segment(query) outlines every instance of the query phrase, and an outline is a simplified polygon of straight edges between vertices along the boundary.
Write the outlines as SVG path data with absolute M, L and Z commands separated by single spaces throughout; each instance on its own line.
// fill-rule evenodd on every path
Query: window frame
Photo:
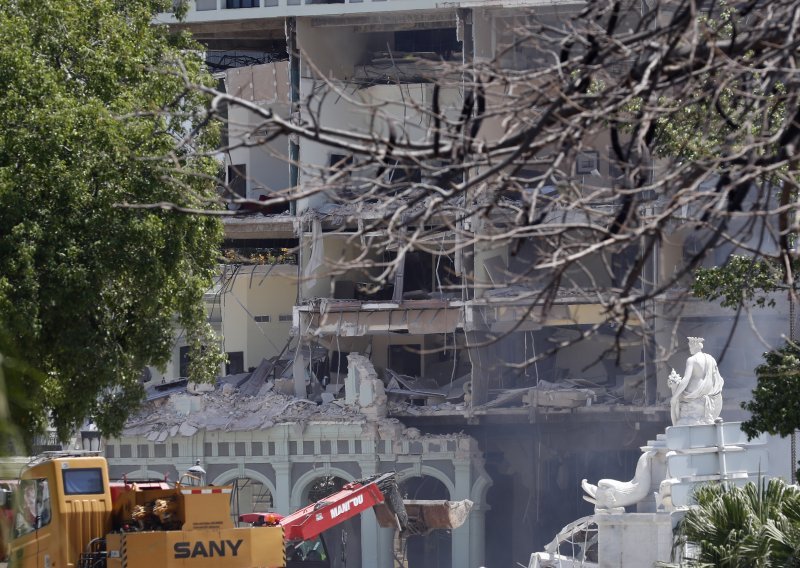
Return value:
M 102 470 L 99 466 L 94 468 L 67 468 L 62 470 L 62 481 L 64 489 L 64 496 L 87 495 L 101 495 L 105 493 L 105 486 L 102 473 Z M 87 472 L 89 471 L 96 472 L 99 476 L 99 491 L 70 491 L 67 479 L 68 476 L 77 472 Z

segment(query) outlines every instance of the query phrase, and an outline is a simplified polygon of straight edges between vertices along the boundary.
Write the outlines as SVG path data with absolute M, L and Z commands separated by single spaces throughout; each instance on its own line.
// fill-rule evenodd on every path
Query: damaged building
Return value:
M 373 366 L 364 356 L 350 355 L 345 397 L 327 400 L 321 404 L 294 396 L 291 388 L 282 394 L 280 378 L 264 380 L 269 369 L 224 377 L 217 386 L 188 386 L 185 381 L 152 386 L 144 411 L 131 420 L 120 438 L 106 442 L 106 454 L 114 477 L 180 480 L 183 473 L 200 464 L 204 483 L 235 486 L 234 514 L 274 511 L 288 514 L 339 489 L 344 483 L 395 470 L 403 492 L 413 499 L 439 498 L 468 499 L 476 504 L 470 514 L 469 530 L 421 538 L 427 542 L 409 541 L 408 560 L 415 565 L 478 565 L 484 561 L 484 541 L 480 537 L 485 522 L 486 494 L 491 482 L 483 466 L 482 454 L 475 439 L 461 432 L 425 433 L 389 416 L 387 396 Z M 326 533 L 330 558 L 345 558 L 348 566 L 392 567 L 393 530 L 378 527 L 371 515 L 352 518 Z
M 149 371 L 146 406 L 105 449 L 114 476 L 179 478 L 190 466 L 201 465 L 207 483 L 235 485 L 240 512 L 295 510 L 345 482 L 396 470 L 405 496 L 414 499 L 470 499 L 475 503 L 467 522 L 458 529 L 409 541 L 408 568 L 524 565 L 564 525 L 592 509 L 580 497 L 581 478 L 623 478 L 636 467 L 640 445 L 662 432 L 669 421 L 667 374 L 671 365 L 682 370 L 687 352 L 673 337 L 705 335 L 708 352 L 722 352 L 730 331 L 730 313 L 697 301 L 688 317 L 673 313 L 672 296 L 664 293 L 652 308 L 656 338 L 649 340 L 633 321 L 623 332 L 607 323 L 606 307 L 575 290 L 587 283 L 611 287 L 634 251 L 588 259 L 548 303 L 547 311 L 536 307 L 541 290 L 533 281 L 520 286 L 517 278 L 536 257 L 539 244 L 510 242 L 461 246 L 447 218 L 414 249 L 365 247 L 364 225 L 387 214 L 380 204 L 348 199 L 363 173 L 350 155 L 317 141 L 270 135 L 252 110 L 232 105 L 226 109 L 225 178 L 237 215 L 225 219 L 224 265 L 205 298 L 210 320 L 222 338 L 228 362 L 217 385 L 199 386 L 187 382 L 188 349 L 179 339 L 165 372 Z M 524 8 L 555 22 L 581 7 L 568 2 L 437 3 L 426 0 L 247 0 L 192 0 L 185 21 L 162 20 L 191 31 L 207 48 L 207 60 L 224 91 L 281 115 L 306 120 L 312 107 L 329 127 L 374 133 L 396 119 L 412 136 L 429 128 L 430 115 L 422 111 L 433 97 L 434 62 L 500 61 L 507 69 L 527 69 L 540 54 L 512 46 L 511 31 Z M 344 548 L 348 566 L 391 567 L 392 539 L 369 514 L 347 523 L 329 540 Z M 733 350 L 719 362 L 730 391 L 723 416 L 734 420 L 753 382 L 751 369 L 760 349 L 743 325 L 733 339 L 748 348 Z M 655 286 L 695 251 L 692 232 L 675 224 L 643 272 L 639 286 Z M 579 175 L 611 179 L 615 172 L 606 141 L 600 139 L 597 152 L 587 152 L 570 165 Z M 430 172 L 403 165 L 382 173 L 393 183 L 431 182 Z M 445 82 L 437 96 L 443 108 L 459 108 L 464 96 L 457 77 Z M 754 323 L 768 340 L 780 335 L 765 313 Z M 304 190 L 291 205 L 272 198 L 295 186 Z M 502 123 L 487 123 L 482 136 L 500 136 Z M 398 266 L 387 281 L 375 284 L 389 263 Z M 327 84 L 336 84 L 339 95 L 318 95 Z M 387 119 L 378 125 L 369 110 L 378 107 Z

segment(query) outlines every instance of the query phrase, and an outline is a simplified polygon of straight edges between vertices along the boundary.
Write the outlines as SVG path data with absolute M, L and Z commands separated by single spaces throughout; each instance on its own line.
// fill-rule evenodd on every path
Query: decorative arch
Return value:
M 155 471 L 155 470 L 137 468 L 124 474 L 126 477 L 133 478 L 141 477 L 143 474 L 145 478 L 159 479 L 164 479 L 164 472 Z
M 455 488 L 451 479 L 443 472 L 430 466 L 422 465 L 420 469 L 414 468 L 409 468 L 398 472 L 396 479 L 398 483 L 410 478 L 427 476 L 432 477 L 443 483 L 449 494 L 449 498 L 452 499 L 455 493 Z
M 480 474 L 473 484 L 470 493 L 470 500 L 476 505 L 482 508 L 486 505 L 486 494 L 489 488 L 493 485 L 493 481 L 482 468 Z
M 214 485 L 225 485 L 241 477 L 247 477 L 263 484 L 270 492 L 272 496 L 276 496 L 276 491 L 274 483 L 261 473 L 247 468 L 241 470 L 237 468 L 233 468 L 224 472 L 216 477 L 211 483 Z
M 318 469 L 313 469 L 300 476 L 292 487 L 290 501 L 291 510 L 297 510 L 303 506 L 302 499 L 304 493 L 314 480 L 322 476 L 330 475 L 334 475 L 350 482 L 356 480 L 351 474 L 342 469 L 331 466 L 326 466 Z

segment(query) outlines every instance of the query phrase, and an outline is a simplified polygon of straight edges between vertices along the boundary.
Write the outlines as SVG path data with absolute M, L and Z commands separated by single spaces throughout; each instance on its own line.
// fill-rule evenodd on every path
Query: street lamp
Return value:
M 193 467 L 191 467 L 186 471 L 190 474 L 194 476 L 198 479 L 198 485 L 203 485 L 206 472 L 200 465 L 200 460 L 198 459 Z
M 81 446 L 84 451 L 100 451 L 101 445 L 101 433 L 93 422 L 90 422 L 86 429 L 80 431 L 81 439 Z

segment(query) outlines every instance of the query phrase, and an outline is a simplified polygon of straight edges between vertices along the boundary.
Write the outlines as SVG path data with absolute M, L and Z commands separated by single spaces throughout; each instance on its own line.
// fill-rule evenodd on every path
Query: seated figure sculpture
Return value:
M 673 368 L 669 376 L 668 383 L 672 392 L 670 408 L 671 419 L 674 426 L 683 425 L 711 424 L 719 417 L 722 406 L 722 398 L 721 393 L 724 381 L 719 372 L 716 360 L 710 355 L 703 352 L 703 338 L 688 337 L 690 355 L 686 363 L 685 373 L 682 378 Z

